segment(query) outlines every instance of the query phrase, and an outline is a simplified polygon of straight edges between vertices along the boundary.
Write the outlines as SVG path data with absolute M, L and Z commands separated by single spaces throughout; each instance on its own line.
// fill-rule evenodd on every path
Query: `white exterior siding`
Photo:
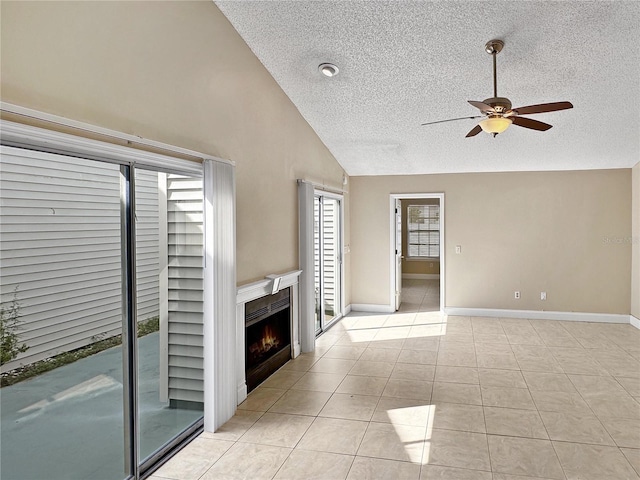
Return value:
M 323 257 L 324 286 L 325 304 L 332 309 L 337 305 L 336 300 L 336 287 L 338 263 L 338 245 L 336 245 L 339 228 L 336 224 L 339 218 L 337 210 L 337 203 L 332 201 L 325 201 L 323 204 L 323 225 L 324 229 L 323 244 L 324 248 Z M 340 312 L 330 312 L 331 316 L 335 315 Z
M 168 300 L 166 304 L 166 311 L 161 311 L 161 342 L 166 342 L 166 347 L 161 346 L 161 351 L 166 350 L 167 356 L 160 360 L 167 362 L 166 366 L 161 367 L 161 371 L 167 371 L 166 396 L 173 401 L 203 402 L 203 272 L 203 193 L 202 180 L 174 175 L 166 175 L 166 212 L 162 212 L 161 217 L 166 214 L 167 222 L 166 232 L 167 258 L 166 270 L 168 289 Z
M 2 147 L 0 190 L 0 292 L 2 302 L 11 301 L 15 290 L 20 304 L 21 325 L 20 340 L 30 348 L 15 360 L 2 366 L 4 371 L 86 345 L 96 340 L 121 333 L 120 220 L 119 166 L 8 147 Z M 137 200 L 139 320 L 158 315 L 158 199 L 156 173 L 139 171 L 137 178 L 139 183 Z
M 136 202 L 136 265 L 137 287 L 137 311 L 138 321 L 142 321 L 159 315 L 159 212 L 158 173 L 146 170 L 136 169 L 135 180 Z

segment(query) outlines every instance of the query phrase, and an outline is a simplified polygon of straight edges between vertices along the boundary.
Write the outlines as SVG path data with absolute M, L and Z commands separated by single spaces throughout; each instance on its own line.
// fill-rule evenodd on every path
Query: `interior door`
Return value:
M 399 309 L 401 301 L 402 279 L 402 261 L 403 257 L 402 250 L 402 216 L 401 199 L 395 199 L 395 253 L 396 261 L 395 263 L 396 267 L 395 278 L 395 311 Z
M 316 317 L 316 333 L 319 334 L 340 317 L 342 310 L 342 212 L 341 197 L 324 193 L 315 195 L 314 204 L 314 246 Z

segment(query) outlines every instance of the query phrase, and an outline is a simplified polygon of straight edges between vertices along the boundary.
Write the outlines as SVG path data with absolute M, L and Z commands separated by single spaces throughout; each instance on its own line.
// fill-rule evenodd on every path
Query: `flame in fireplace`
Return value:
M 277 348 L 279 344 L 279 340 L 274 334 L 273 329 L 269 326 L 264 327 L 264 334 L 261 340 L 262 344 L 262 350 L 268 350 L 272 348 Z
M 249 351 L 252 355 L 256 356 L 260 356 L 265 354 L 269 352 L 270 350 L 275 349 L 277 350 L 280 345 L 280 341 L 275 334 L 274 329 L 268 325 L 263 328 L 262 336 L 258 341 L 254 343 L 249 346 Z

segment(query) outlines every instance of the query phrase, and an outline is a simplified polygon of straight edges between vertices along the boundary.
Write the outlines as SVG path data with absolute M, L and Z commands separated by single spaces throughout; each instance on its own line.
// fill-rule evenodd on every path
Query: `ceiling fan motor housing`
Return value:
M 504 113 L 511 109 L 512 105 L 509 99 L 505 97 L 494 97 L 486 99 L 481 102 L 494 108 L 497 113 Z

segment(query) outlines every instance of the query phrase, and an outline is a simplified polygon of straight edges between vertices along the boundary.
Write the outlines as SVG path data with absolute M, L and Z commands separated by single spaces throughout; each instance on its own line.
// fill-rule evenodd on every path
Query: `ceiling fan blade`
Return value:
M 548 103 L 528 106 L 511 109 L 519 115 L 535 114 L 540 113 L 550 112 L 573 108 L 573 105 L 569 102 L 556 102 L 552 103 Z
M 422 126 L 435 124 L 447 122 L 460 120 L 467 119 L 475 119 L 483 117 L 481 116 L 470 116 L 468 117 L 463 117 L 451 119 L 429 122 L 421 124 Z
M 550 125 L 539 121 L 527 118 L 519 117 L 511 117 L 513 124 L 526 128 L 541 131 L 545 131 L 553 127 Z
M 491 113 L 495 113 L 495 109 L 489 105 L 486 104 L 482 102 L 476 101 L 468 101 L 471 105 L 479 109 L 483 112 Z
M 482 128 L 478 125 L 477 125 L 464 137 L 467 138 L 472 137 L 478 134 L 482 131 Z

